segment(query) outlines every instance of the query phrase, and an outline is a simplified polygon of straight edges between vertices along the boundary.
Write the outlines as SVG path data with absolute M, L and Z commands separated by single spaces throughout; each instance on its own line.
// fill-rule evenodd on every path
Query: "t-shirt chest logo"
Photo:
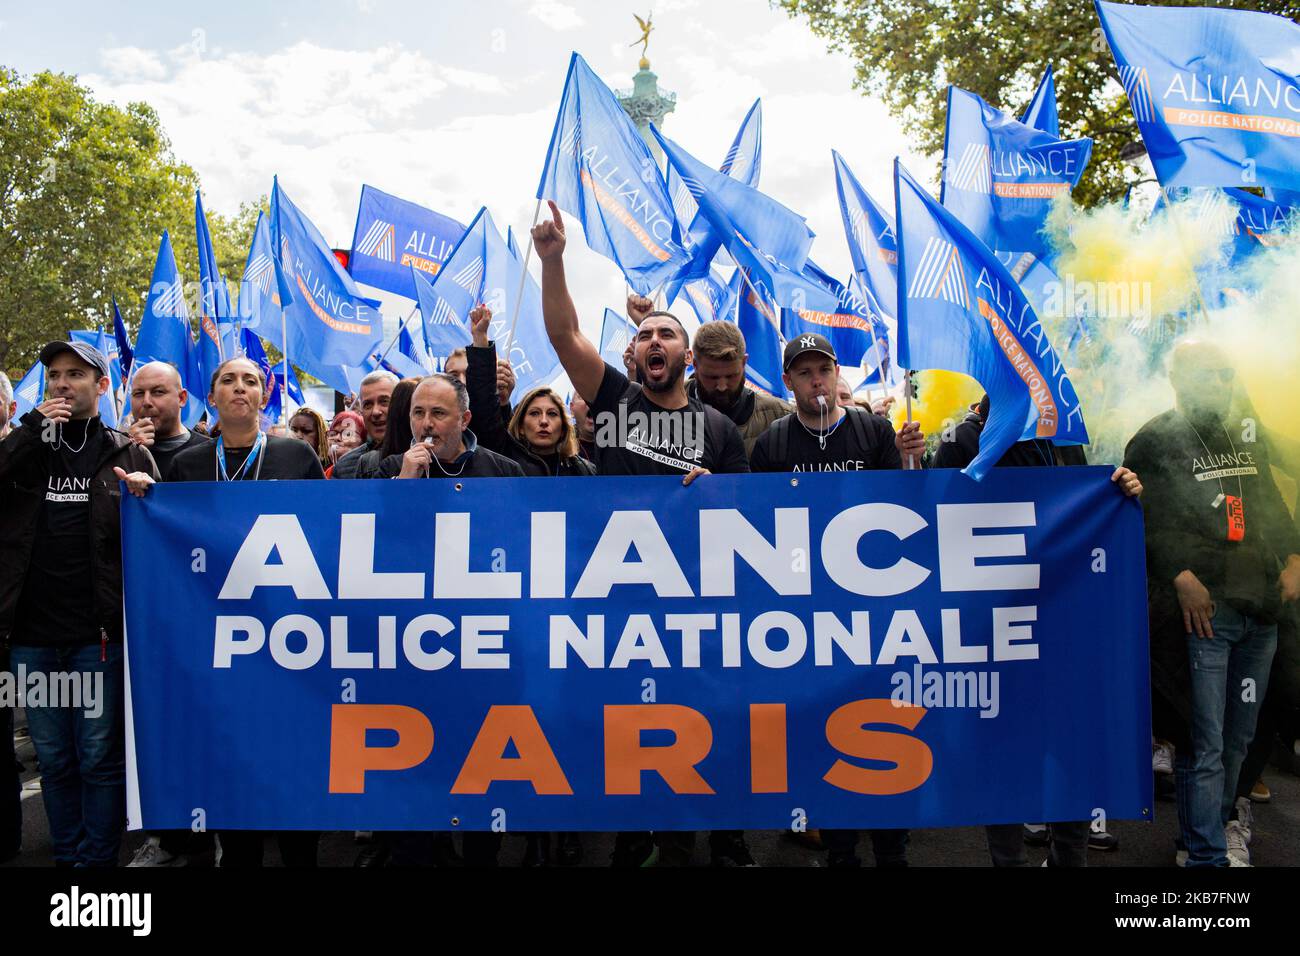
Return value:
M 1192 475 L 1198 481 L 1211 481 L 1229 477 L 1252 476 L 1259 474 L 1253 455 L 1249 452 L 1241 451 L 1232 453 L 1216 453 L 1212 452 L 1200 457 L 1192 457 Z
M 90 478 L 58 477 L 51 476 L 48 480 L 46 501 L 60 503 L 83 503 L 88 501 L 88 494 L 90 482 Z

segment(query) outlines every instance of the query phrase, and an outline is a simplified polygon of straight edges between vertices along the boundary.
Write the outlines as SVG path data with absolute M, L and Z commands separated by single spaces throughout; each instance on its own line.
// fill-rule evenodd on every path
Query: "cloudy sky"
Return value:
M 610 87 L 629 89 L 640 51 L 628 47 L 640 34 L 632 15 L 653 8 L 655 24 L 649 55 L 662 87 L 678 94 L 678 108 L 665 122 L 665 132 L 703 160 L 719 164 L 751 102 L 761 96 L 765 118 L 762 189 L 807 217 L 817 236 L 812 255 L 829 271 L 846 277 L 850 267 L 836 202 L 830 151 L 838 148 L 873 195 L 892 206 L 891 163 L 896 154 L 925 182 L 934 179 L 935 164 L 911 153 L 897 122 L 880 105 L 851 90 L 852 64 L 764 0 L 639 0 L 635 3 L 544 0 L 297 0 L 192 4 L 81 0 L 0 7 L 0 61 L 25 73 L 48 69 L 77 74 L 99 96 L 117 102 L 145 100 L 157 110 L 178 156 L 199 171 L 208 208 L 228 213 L 270 191 L 273 174 L 334 245 L 350 247 L 360 187 L 363 181 L 466 222 L 486 203 L 499 226 L 527 227 L 570 53 L 577 49 Z M 612 263 L 587 251 L 579 238 L 570 268 L 584 324 L 594 330 L 605 305 L 619 305 L 624 283 Z

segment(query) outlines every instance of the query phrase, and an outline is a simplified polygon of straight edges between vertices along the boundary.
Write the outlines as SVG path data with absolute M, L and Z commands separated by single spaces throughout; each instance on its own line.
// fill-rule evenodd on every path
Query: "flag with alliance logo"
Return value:
M 940 203 L 936 202 L 895 159 L 895 214 L 899 239 L 898 360 L 908 370 L 940 369 L 968 374 L 983 386 L 991 398 L 991 412 L 980 437 L 980 453 L 964 471 L 979 480 L 1016 441 L 1039 438 L 1062 444 L 1087 444 L 1089 440 L 1079 400 L 1065 367 L 1023 291 L 992 250 Z
M 580 219 L 589 248 L 617 263 L 631 288 L 645 296 L 671 278 L 688 259 L 682 243 L 681 231 L 667 185 L 649 149 L 613 92 L 598 78 L 584 59 L 575 52 L 571 58 L 561 101 L 537 192 L 537 199 L 552 199 L 560 209 Z
M 417 270 L 429 279 L 435 277 L 466 230 L 465 226 L 453 219 L 418 204 L 389 194 L 372 186 L 363 184 L 355 224 L 348 270 L 354 280 L 411 299 L 417 298 L 410 270 Z
M 1287 18 L 1257 11 L 1197 6 L 1176 7 L 1132 5 L 1096 0 L 1097 13 L 1156 175 L 1163 186 L 1257 186 L 1296 189 L 1300 152 L 1300 25 Z
M 168 231 L 164 230 L 136 340 L 133 367 L 137 369 L 150 362 L 159 361 L 170 364 L 180 372 L 184 385 L 191 397 L 181 411 L 181 422 L 189 429 L 198 423 L 204 411 L 208 385 L 202 375 L 185 302 L 185 290 L 175 259 Z
M 601 356 L 606 362 L 621 370 L 623 369 L 623 356 L 626 349 L 636 335 L 636 326 L 625 316 L 606 307 L 602 323 L 599 348 Z
M 978 95 L 950 85 L 949 89 L 943 174 L 940 201 L 988 247 L 999 252 L 1031 253 L 1050 262 L 1052 251 L 1042 233 L 1054 198 L 1069 194 L 1077 184 L 1091 156 L 1091 139 L 1065 140 L 1025 124 L 988 104 Z

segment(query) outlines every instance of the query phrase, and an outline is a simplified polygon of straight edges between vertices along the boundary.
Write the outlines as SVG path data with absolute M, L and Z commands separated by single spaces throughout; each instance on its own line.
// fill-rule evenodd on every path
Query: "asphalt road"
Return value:
M 1274 796 L 1269 804 L 1255 804 L 1251 862 L 1264 867 L 1300 865 L 1300 770 L 1300 761 L 1279 748 L 1264 777 Z M 1089 852 L 1089 866 L 1149 867 L 1173 866 L 1177 823 L 1175 805 L 1170 797 L 1158 799 L 1153 822 L 1111 821 L 1110 832 L 1120 839 L 1118 850 Z M 24 846 L 20 856 L 3 867 L 48 867 L 53 865 L 34 752 L 20 716 L 16 743 L 19 760 L 24 764 L 23 781 Z M 983 828 L 969 827 L 912 831 L 908 860 L 915 866 L 990 866 Z M 796 843 L 788 834 L 768 831 L 747 833 L 750 850 L 760 866 L 808 867 L 825 866 L 825 854 Z M 320 843 L 321 866 L 351 866 L 363 847 L 352 833 L 327 833 Z M 612 833 L 583 834 L 584 866 L 607 865 L 613 842 Z M 516 866 L 522 859 L 525 842 L 522 836 L 507 834 L 499 859 L 501 866 Z M 124 843 L 120 862 L 127 863 L 145 837 L 138 833 L 128 833 Z M 705 866 L 709 863 L 708 843 L 701 835 L 696 841 L 693 864 Z M 274 840 L 268 842 L 266 858 L 268 866 L 280 864 Z M 1044 860 L 1047 850 L 1028 848 L 1029 862 L 1036 865 Z M 871 860 L 868 840 L 863 836 L 858 852 L 869 866 Z M 191 865 L 212 866 L 212 853 L 191 860 Z

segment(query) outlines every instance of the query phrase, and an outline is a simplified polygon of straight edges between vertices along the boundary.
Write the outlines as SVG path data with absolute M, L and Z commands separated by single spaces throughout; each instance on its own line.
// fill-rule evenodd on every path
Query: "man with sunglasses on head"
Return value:
M 1232 414 L 1235 376 L 1227 356 L 1215 343 L 1188 339 L 1173 349 L 1169 376 L 1176 395 L 1175 408 L 1144 424 L 1127 446 L 1125 464 L 1144 476 L 1153 718 L 1154 735 L 1174 741 L 1176 794 L 1181 835 L 1177 863 L 1188 866 L 1249 866 L 1234 805 L 1237 778 L 1264 699 L 1277 640 L 1277 621 L 1283 605 L 1300 599 L 1300 536 L 1273 481 L 1267 447 L 1258 434 L 1261 424 Z

